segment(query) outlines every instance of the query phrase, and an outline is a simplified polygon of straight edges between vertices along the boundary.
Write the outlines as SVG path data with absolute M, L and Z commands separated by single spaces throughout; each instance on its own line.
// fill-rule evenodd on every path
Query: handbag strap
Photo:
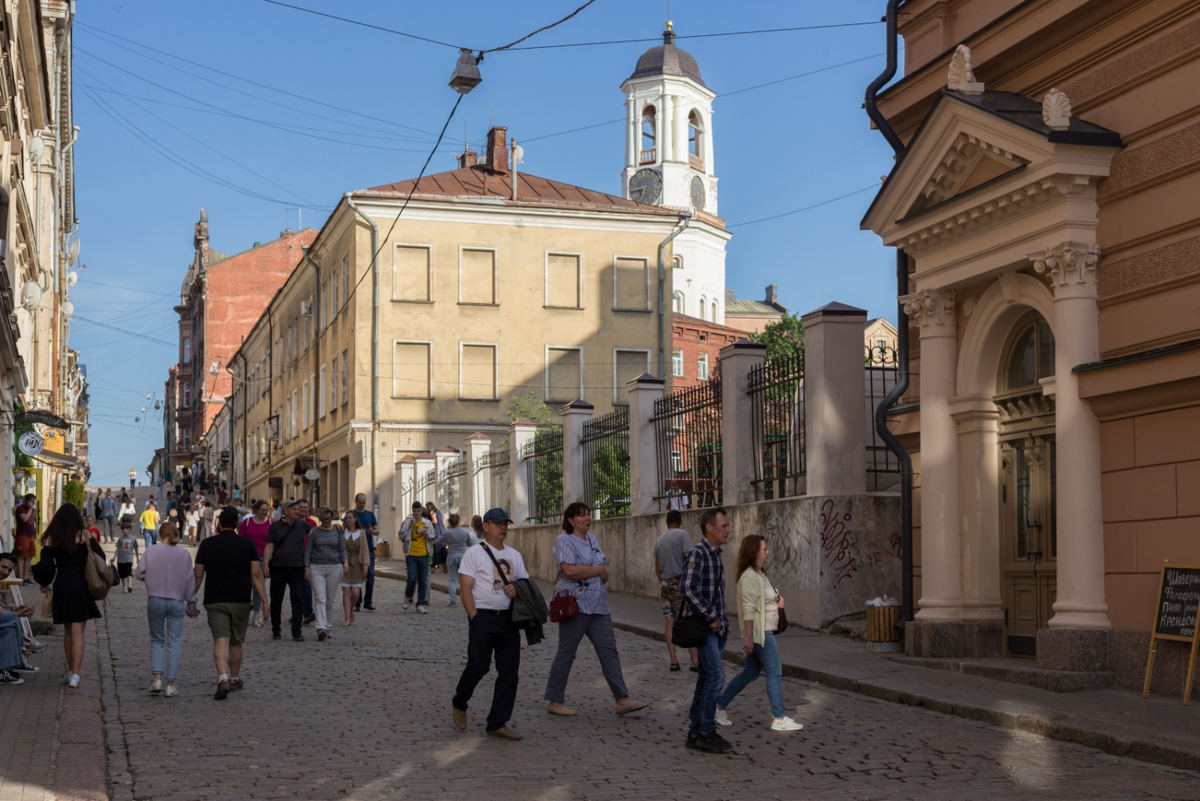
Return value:
M 481 546 L 488 555 L 495 566 L 498 573 L 504 585 L 508 585 L 510 583 L 507 579 L 501 566 L 488 546 L 486 543 L 481 543 Z

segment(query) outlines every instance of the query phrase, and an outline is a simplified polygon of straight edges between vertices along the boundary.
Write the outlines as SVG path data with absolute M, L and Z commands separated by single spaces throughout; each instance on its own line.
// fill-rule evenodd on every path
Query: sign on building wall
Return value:
M 1143 692 L 1143 698 L 1148 696 L 1156 650 L 1156 641 L 1163 640 L 1190 642 L 1191 648 L 1183 695 L 1183 705 L 1189 705 L 1200 638 L 1197 627 L 1197 613 L 1200 606 L 1200 565 L 1187 565 L 1164 562 L 1160 583 Z
M 18 444 L 19 450 L 24 454 L 31 457 L 39 455 L 43 450 L 45 446 L 45 442 L 41 435 L 34 431 L 28 431 L 21 435 Z

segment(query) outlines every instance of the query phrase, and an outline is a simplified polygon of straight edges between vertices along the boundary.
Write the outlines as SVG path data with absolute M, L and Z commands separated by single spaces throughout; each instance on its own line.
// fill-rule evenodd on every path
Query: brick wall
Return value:
M 666 370 L 671 373 L 673 351 L 682 351 L 683 361 L 683 376 L 672 376 L 672 387 L 676 389 L 693 386 L 703 382 L 698 376 L 700 354 L 707 354 L 709 378 L 713 376 L 719 360 L 719 353 L 722 348 L 746 337 L 745 333 L 736 329 L 684 315 L 674 313 L 671 352 L 667 353 Z

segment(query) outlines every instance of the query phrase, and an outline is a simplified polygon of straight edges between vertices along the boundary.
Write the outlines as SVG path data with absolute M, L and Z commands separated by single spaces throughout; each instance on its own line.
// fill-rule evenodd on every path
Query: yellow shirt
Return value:
M 150 530 L 157 531 L 159 524 L 159 516 L 156 510 L 152 510 L 148 509 L 142 513 L 140 518 L 143 528 Z
M 418 521 L 414 520 L 410 530 L 411 543 L 408 555 L 416 557 L 424 557 L 429 555 L 427 534 L 428 532 L 428 524 L 423 521 Z

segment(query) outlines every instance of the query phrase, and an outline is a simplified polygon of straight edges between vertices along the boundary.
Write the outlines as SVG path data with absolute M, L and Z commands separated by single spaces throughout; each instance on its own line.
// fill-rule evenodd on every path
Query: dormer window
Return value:
M 652 105 L 648 105 L 643 109 L 642 120 L 642 142 L 639 161 L 640 164 L 651 164 L 655 162 L 656 154 L 656 108 Z

